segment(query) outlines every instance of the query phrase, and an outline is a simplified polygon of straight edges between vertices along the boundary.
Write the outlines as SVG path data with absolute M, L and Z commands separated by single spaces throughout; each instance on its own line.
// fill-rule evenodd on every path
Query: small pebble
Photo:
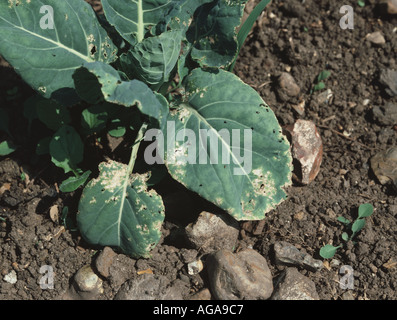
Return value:
M 11 284 L 15 284 L 17 281 L 17 275 L 15 271 L 16 270 L 12 270 L 12 271 L 5 275 L 3 279 L 5 281 Z

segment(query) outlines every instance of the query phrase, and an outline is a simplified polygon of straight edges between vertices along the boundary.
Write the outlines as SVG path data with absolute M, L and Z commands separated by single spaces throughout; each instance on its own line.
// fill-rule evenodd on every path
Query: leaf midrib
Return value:
M 31 35 L 48 42 L 57 46 L 58 47 L 63 49 L 88 62 L 93 62 L 94 60 L 71 48 L 67 47 L 61 43 L 45 37 L 39 34 L 30 31 L 20 26 L 16 25 L 11 22 L 0 16 L 0 20 L 1 19 L 12 26 L 13 28 L 21 30 Z

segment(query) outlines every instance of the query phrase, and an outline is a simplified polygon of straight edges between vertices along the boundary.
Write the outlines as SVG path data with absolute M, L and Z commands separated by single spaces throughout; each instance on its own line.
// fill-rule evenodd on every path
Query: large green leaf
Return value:
M 116 247 L 125 253 L 134 257 L 148 257 L 150 251 L 157 243 L 161 236 L 161 228 L 164 217 L 164 207 L 161 197 L 153 190 L 148 191 L 146 183 L 149 175 L 129 174 L 129 166 L 113 161 L 99 164 L 99 177 L 91 180 L 85 188 L 81 197 L 77 219 L 79 228 L 84 238 L 91 244 Z
M 165 32 L 158 36 L 147 38 L 130 49 L 128 53 L 121 56 L 120 61 L 123 69 L 127 74 L 131 78 L 139 79 L 149 85 L 155 85 L 157 88 L 164 83 L 168 81 L 173 70 L 178 60 L 181 48 L 182 34 L 180 30 Z
M 11 64 L 27 83 L 47 97 L 56 97 L 65 93 L 73 92 L 73 82 L 72 75 L 76 69 L 85 62 L 99 61 L 110 62 L 115 61 L 116 48 L 98 22 L 94 12 L 89 4 L 82 0 L 48 0 L 44 1 L 34 0 L 19 0 L 11 1 L 0 0 L 0 54 Z M 50 12 L 45 10 L 43 14 L 39 11 L 44 5 L 53 7 L 53 29 L 49 28 L 45 29 L 41 28 L 41 19 L 45 19 Z
M 187 40 L 193 44 L 191 53 L 191 57 L 203 67 L 211 67 L 224 68 L 231 64 L 238 52 L 237 34 L 236 29 L 240 26 L 246 0 L 215 0 L 214 2 L 201 6 L 197 11 L 191 27 L 187 33 Z
M 155 93 L 144 83 L 138 80 L 123 81 L 119 73 L 112 66 L 99 62 L 86 63 L 80 68 L 76 72 L 73 77 L 75 79 L 76 89 L 80 96 L 85 100 L 91 103 L 97 103 L 103 99 L 108 102 L 128 107 L 135 106 L 144 114 L 158 121 L 160 128 L 164 122 L 168 113 L 168 108 L 167 103 L 163 97 Z
M 179 0 L 102 0 L 103 9 L 108 22 L 113 25 L 123 38 L 130 43 L 134 44 L 143 40 L 148 28 L 157 24 L 169 10 L 179 3 Z
M 171 111 L 168 118 L 164 150 L 166 154 L 165 161 L 171 176 L 193 191 L 227 211 L 238 220 L 263 219 L 266 213 L 282 201 L 286 197 L 284 188 L 290 184 L 292 161 L 289 144 L 283 135 L 275 115 L 256 92 L 233 74 L 222 70 L 213 73 L 196 68 L 186 79 L 186 100 L 176 109 Z M 213 136 L 200 138 L 199 129 L 212 130 Z M 253 139 L 248 139 L 251 133 Z M 243 141 L 246 133 L 247 139 Z M 242 161 L 239 157 L 247 159 Z M 184 140 L 185 135 L 189 138 Z

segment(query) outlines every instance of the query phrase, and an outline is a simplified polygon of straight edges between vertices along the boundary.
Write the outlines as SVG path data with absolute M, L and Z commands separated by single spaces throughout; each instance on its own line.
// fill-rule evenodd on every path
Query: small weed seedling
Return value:
M 325 89 L 325 85 L 324 80 L 326 80 L 331 74 L 331 72 L 327 70 L 323 70 L 317 77 L 316 81 L 314 84 L 312 90 L 311 88 L 311 93 Z
M 345 242 L 352 241 L 356 235 L 365 225 L 365 218 L 371 216 L 373 212 L 373 207 L 371 203 L 360 204 L 358 211 L 358 217 L 353 223 L 349 220 L 341 216 L 336 219 L 347 227 L 350 227 L 350 234 L 343 232 L 341 236 Z M 320 256 L 326 259 L 333 257 L 338 249 L 343 245 L 335 246 L 328 244 L 320 249 Z

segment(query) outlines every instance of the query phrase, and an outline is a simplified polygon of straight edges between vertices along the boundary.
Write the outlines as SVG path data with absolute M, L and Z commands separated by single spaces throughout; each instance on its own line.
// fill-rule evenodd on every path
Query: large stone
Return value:
M 271 298 L 273 300 L 318 300 L 320 299 L 316 290 L 314 282 L 300 273 L 296 268 L 287 268 L 279 277 L 273 294 Z
M 207 258 L 206 265 L 212 294 L 215 299 L 222 300 L 263 300 L 267 299 L 271 296 L 273 289 L 272 276 L 269 268 L 266 259 L 253 249 L 246 249 L 235 254 L 227 250 L 222 250 L 212 254 Z
M 71 285 L 68 291 L 64 295 L 61 299 L 70 300 L 94 300 L 98 299 L 103 292 L 103 283 L 101 279 L 97 276 L 93 270 L 90 265 L 85 265 L 77 271 L 74 277 Z
M 308 254 L 302 252 L 290 243 L 282 241 L 279 241 L 274 244 L 275 259 L 277 264 L 283 264 L 293 266 L 302 267 L 308 270 L 312 271 L 316 271 L 320 270 L 323 266 L 322 260 L 317 260 L 312 257 Z
M 108 278 L 110 274 L 109 272 L 114 258 L 117 254 L 109 247 L 105 247 L 102 251 L 97 258 L 95 262 L 96 268 L 97 270 L 103 277 Z
M 195 222 L 188 225 L 185 229 L 187 239 L 192 246 L 196 249 L 198 249 L 203 253 L 209 253 L 224 249 L 233 250 L 237 241 L 239 233 L 239 225 L 235 219 L 228 215 L 219 215 L 203 211 Z
M 301 183 L 306 185 L 313 181 L 319 172 L 323 153 L 323 144 L 319 133 L 314 123 L 306 120 L 298 120 L 292 125 L 284 126 L 284 131 L 288 137 L 291 143 L 292 155 L 294 159 L 294 178 Z
M 387 13 L 392 14 L 397 14 L 397 0 L 387 0 Z

